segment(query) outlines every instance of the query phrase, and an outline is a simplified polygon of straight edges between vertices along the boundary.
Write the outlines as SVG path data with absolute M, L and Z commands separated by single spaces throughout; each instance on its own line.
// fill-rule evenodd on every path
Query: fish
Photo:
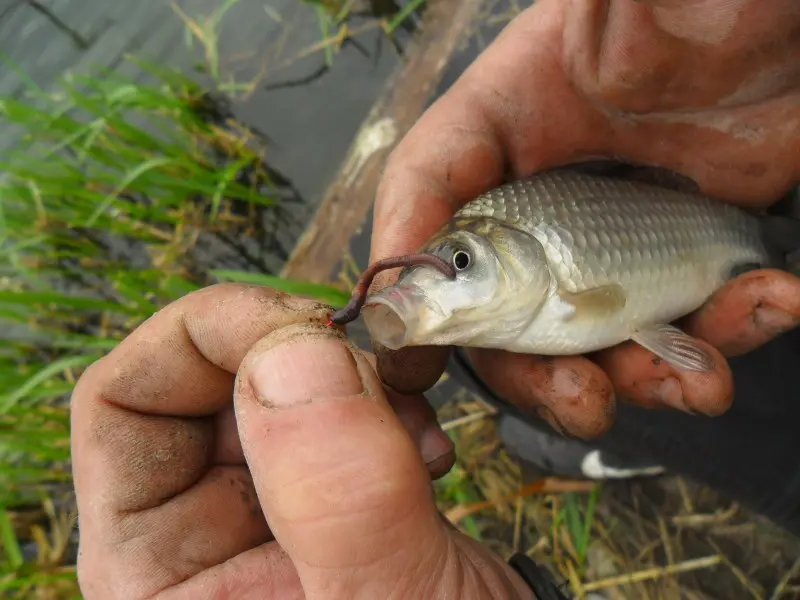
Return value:
M 781 258 L 777 248 L 771 246 L 760 216 L 689 190 L 657 184 L 646 179 L 622 177 L 568 167 L 550 169 L 489 189 L 464 205 L 419 251 L 445 262 L 452 272 L 427 264 L 406 265 L 394 284 L 364 297 L 362 315 L 372 340 L 393 351 L 408 346 L 455 346 L 494 349 L 545 356 L 576 355 L 594 352 L 632 340 L 678 369 L 701 372 L 715 369 L 713 356 L 673 322 L 701 307 L 724 283 L 749 270 L 775 266 Z M 794 220 L 784 236 L 800 242 L 800 221 Z

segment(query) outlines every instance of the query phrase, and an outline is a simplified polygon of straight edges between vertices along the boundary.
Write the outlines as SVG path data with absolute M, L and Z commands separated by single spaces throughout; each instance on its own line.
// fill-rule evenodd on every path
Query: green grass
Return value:
M 345 306 L 350 300 L 350 294 L 334 286 L 290 279 L 268 274 L 234 271 L 223 269 L 215 269 L 209 272 L 221 281 L 229 281 L 270 287 L 291 294 L 313 298 L 337 308 Z
M 436 494 L 437 502 L 447 505 L 468 505 L 476 503 L 482 500 L 474 482 L 467 471 L 459 465 L 455 465 L 453 469 L 440 479 L 434 482 L 434 487 Z M 459 524 L 468 535 L 479 541 L 483 538 L 476 518 L 467 515 Z
M 385 18 L 384 29 L 387 34 L 391 34 L 415 12 L 424 8 L 427 0 L 410 0 L 401 6 L 390 6 L 394 3 L 386 1 L 374 3 L 375 9 L 372 15 Z M 329 26 L 340 26 L 346 22 L 352 14 L 354 0 L 303 0 L 308 4 L 313 6 L 319 11 L 321 16 L 320 20 Z M 325 34 L 330 32 L 325 26 Z
M 354 0 L 302 0 L 307 4 L 315 9 L 323 42 L 337 40 L 341 43 L 350 35 L 351 31 L 349 24 L 353 14 Z M 378 20 L 371 23 L 382 28 L 385 34 L 391 38 L 394 33 L 400 26 L 404 25 L 414 12 L 424 10 L 427 4 L 425 0 L 411 0 L 401 6 L 387 0 L 379 1 L 371 5 L 370 10 L 373 17 Z M 334 46 L 326 43 L 322 49 L 325 55 L 325 62 L 328 67 L 332 66 L 334 58 Z
M 246 236 L 260 226 L 263 212 L 278 209 L 277 187 L 264 160 L 264 140 L 227 119 L 216 97 L 191 79 L 172 70 L 128 58 L 157 81 L 149 86 L 109 71 L 64 80 L 56 92 L 47 94 L 32 86 L 26 99 L 0 99 L 0 117 L 25 132 L 20 149 L 0 159 L 0 274 L 0 382 L 0 589 L 14 598 L 29 598 L 37 594 L 58 592 L 56 597 L 78 597 L 74 574 L 66 558 L 72 516 L 68 397 L 82 370 L 118 344 L 134 328 L 166 304 L 198 288 L 219 281 L 244 281 L 317 297 L 342 306 L 349 296 L 339 289 L 283 280 L 271 274 L 219 270 L 195 258 L 194 247 L 206 235 Z M 40 517 L 31 524 L 14 526 L 14 518 L 33 507 Z M 39 556 L 25 560 L 23 543 L 34 542 Z
M 349 299 L 349 290 L 283 279 L 267 271 L 235 271 L 196 259 L 195 247 L 210 236 L 226 239 L 265 235 L 263 213 L 279 209 L 280 185 L 265 162 L 265 139 L 231 119 L 222 95 L 253 87 L 232 81 L 222 73 L 217 38 L 222 18 L 239 0 L 225 0 L 208 18 L 192 20 L 175 8 L 186 24 L 187 44 L 197 39 L 202 47 L 204 75 L 211 80 L 212 90 L 176 70 L 126 56 L 152 83 L 104 69 L 63 78 L 54 92 L 44 92 L 21 69 L 4 61 L 29 86 L 24 98 L 0 98 L 0 121 L 23 134 L 19 149 L 0 157 L 0 380 L 0 588 L 4 597 L 80 598 L 69 556 L 74 510 L 70 465 L 69 395 L 82 370 L 116 346 L 128 333 L 166 304 L 196 289 L 223 280 L 268 286 L 342 307 Z M 352 2 L 314 2 L 324 40 L 347 38 Z M 423 1 L 375 21 L 390 35 Z M 461 499 L 468 483 L 454 482 L 449 491 Z M 335 44 L 321 46 L 330 64 Z
M 581 505 L 583 497 L 573 492 L 568 492 L 564 494 L 565 505 L 557 515 L 553 527 L 556 531 L 561 525 L 565 523 L 571 544 L 575 551 L 576 569 L 578 577 L 583 577 L 585 573 L 587 556 L 592 537 L 592 528 L 595 515 L 595 510 L 601 489 L 598 485 L 587 495 L 585 507 Z
M 230 118 L 225 96 L 257 84 L 239 84 L 223 73 L 217 39 L 222 18 L 239 0 L 225 0 L 208 18 L 193 20 L 175 8 L 186 24 L 187 42 L 199 41 L 204 63 L 199 71 L 212 82 L 207 86 L 180 72 L 130 56 L 125 59 L 139 70 L 129 77 L 104 69 L 64 78 L 53 92 L 40 89 L 21 69 L 4 61 L 29 86 L 23 98 L 0 98 L 0 123 L 24 133 L 17 150 L 0 157 L 0 442 L 0 596 L 12 598 L 80 598 L 72 562 L 74 513 L 70 457 L 69 395 L 82 370 L 115 347 L 131 331 L 165 305 L 190 292 L 215 282 L 233 281 L 272 287 L 289 293 L 310 296 L 339 308 L 349 301 L 350 289 L 283 279 L 265 270 L 236 271 L 198 259 L 194 249 L 211 235 L 226 240 L 265 235 L 263 214 L 280 209 L 281 185 L 265 162 L 265 139 Z M 352 1 L 304 0 L 317 12 L 327 64 L 332 64 L 335 49 L 351 35 Z M 480 498 L 467 470 L 456 469 L 437 485 L 442 500 L 465 505 Z M 358 31 L 377 25 L 389 36 L 425 1 L 415 0 L 401 9 L 380 15 Z M 480 521 L 467 516 L 462 524 L 471 536 L 481 539 Z M 141 83 L 140 73 L 153 83 Z

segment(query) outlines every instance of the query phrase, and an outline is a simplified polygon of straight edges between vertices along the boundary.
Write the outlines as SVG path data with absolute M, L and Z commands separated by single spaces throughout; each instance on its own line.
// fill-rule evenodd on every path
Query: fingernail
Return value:
M 425 463 L 429 464 L 441 458 L 452 451 L 453 445 L 451 440 L 441 428 L 436 425 L 431 425 L 424 430 L 420 436 L 419 445 L 421 454 Z
M 758 305 L 753 312 L 753 320 L 757 327 L 772 336 L 777 336 L 797 326 L 798 324 L 798 319 L 792 315 L 779 309 Z
M 677 378 L 671 377 L 663 378 L 665 379 L 653 381 L 650 391 L 650 396 L 654 401 L 694 415 L 694 411 L 686 404 L 681 383 Z
M 250 383 L 257 399 L 262 405 L 272 408 L 287 407 L 312 401 L 361 394 L 365 387 L 359 375 L 355 358 L 343 342 L 329 336 L 304 334 L 296 336 L 268 349 L 257 359 L 250 373 Z

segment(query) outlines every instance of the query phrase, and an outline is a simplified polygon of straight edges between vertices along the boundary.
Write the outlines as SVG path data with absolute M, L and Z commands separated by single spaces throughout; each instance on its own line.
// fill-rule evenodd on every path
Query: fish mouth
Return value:
M 366 326 L 373 340 L 379 344 L 391 350 L 398 350 L 413 341 L 415 333 L 419 330 L 421 311 L 427 307 L 426 298 L 419 286 L 408 284 L 396 284 L 368 297 L 364 305 L 363 315 Z

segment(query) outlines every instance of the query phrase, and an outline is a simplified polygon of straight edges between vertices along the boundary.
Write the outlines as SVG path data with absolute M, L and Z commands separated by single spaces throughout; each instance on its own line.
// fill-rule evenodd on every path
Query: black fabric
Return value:
M 521 553 L 516 553 L 508 560 L 509 564 L 520 576 L 527 583 L 534 593 L 536 600 L 569 600 L 560 590 L 548 573 L 525 554 Z
M 645 410 L 620 402 L 616 422 L 608 433 L 592 443 L 598 448 L 621 456 L 648 456 L 674 473 L 682 474 L 717 489 L 736 501 L 769 518 L 795 535 L 800 535 L 800 371 L 800 329 L 794 329 L 754 352 L 730 360 L 734 376 L 736 394 L 731 410 L 719 417 L 691 415 L 672 410 Z M 538 428 L 553 432 L 546 423 L 534 415 L 522 411 L 496 397 L 478 378 L 461 352 L 455 352 L 453 363 L 453 375 L 501 410 L 509 412 Z
M 800 376 L 800 330 L 794 330 L 755 352 L 730 360 L 736 393 L 732 408 L 720 417 L 693 416 L 675 411 L 650 411 L 626 405 L 621 405 L 615 427 L 601 440 L 603 448 L 628 453 L 644 448 L 669 469 L 710 485 L 771 519 L 796 535 L 800 535 Z
M 597 449 L 593 445 L 582 441 L 562 436 L 551 429 L 550 431 L 534 428 L 525 420 L 509 413 L 500 413 L 498 420 L 498 432 L 510 454 L 542 471 L 562 476 L 577 478 L 585 478 L 584 461 L 587 455 Z M 599 459 L 603 466 L 623 470 L 650 470 L 663 467 L 650 457 L 642 454 L 624 455 L 614 454 L 604 450 L 599 450 Z

